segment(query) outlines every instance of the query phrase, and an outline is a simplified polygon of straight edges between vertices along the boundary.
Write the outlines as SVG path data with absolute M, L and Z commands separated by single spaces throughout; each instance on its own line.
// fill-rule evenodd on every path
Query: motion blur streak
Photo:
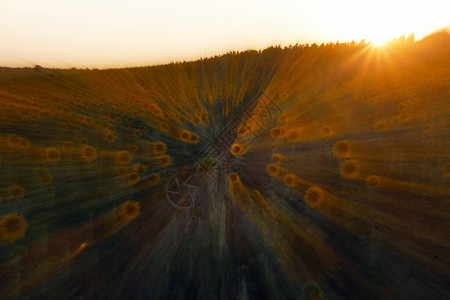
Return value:
M 27 68 L 21 69 L 0 68 L 0 298 L 5 299 L 427 299 L 448 299 L 450 276 L 449 208 L 450 190 L 450 35 L 444 30 L 417 41 L 401 38 L 379 48 L 363 42 L 267 48 L 262 51 L 233 52 L 206 59 L 148 67 L 100 70 Z

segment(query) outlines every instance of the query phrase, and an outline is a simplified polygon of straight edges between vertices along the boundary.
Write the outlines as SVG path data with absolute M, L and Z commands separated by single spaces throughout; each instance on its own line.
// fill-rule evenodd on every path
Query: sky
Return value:
M 414 33 L 416 40 L 439 29 L 450 28 L 450 5 L 447 0 L 408 1 L 382 0 L 373 1 L 351 0 L 285 0 L 269 1 L 265 0 L 189 1 L 162 0 L 158 1 L 126 0 L 0 0 L 0 66 L 23 67 L 38 65 L 51 68 L 98 68 L 142 66 L 208 57 L 232 51 L 252 49 L 263 49 L 269 46 L 311 43 L 357 41 L 363 39 L 379 44 L 391 38 Z

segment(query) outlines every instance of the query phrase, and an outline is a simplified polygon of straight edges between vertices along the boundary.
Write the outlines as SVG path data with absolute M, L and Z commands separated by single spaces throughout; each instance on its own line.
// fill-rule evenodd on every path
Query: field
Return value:
M 147 67 L 99 70 L 95 69 L 0 68 L 0 299 L 423 299 L 450 299 L 450 88 L 450 34 L 444 31 L 415 42 L 399 38 L 383 47 L 357 42 L 268 48 L 262 51 L 233 52 L 210 58 Z

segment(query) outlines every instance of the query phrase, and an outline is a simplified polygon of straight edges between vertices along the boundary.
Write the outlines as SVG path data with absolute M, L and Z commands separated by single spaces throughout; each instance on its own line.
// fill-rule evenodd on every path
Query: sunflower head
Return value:
M 136 218 L 140 213 L 141 208 L 139 203 L 135 201 L 132 201 L 128 200 L 121 204 L 118 208 L 118 214 L 119 220 L 127 222 L 132 220 Z
M 27 228 L 27 223 L 24 216 L 15 214 L 10 214 L 0 219 L 0 240 L 9 242 L 14 241 L 24 236 Z

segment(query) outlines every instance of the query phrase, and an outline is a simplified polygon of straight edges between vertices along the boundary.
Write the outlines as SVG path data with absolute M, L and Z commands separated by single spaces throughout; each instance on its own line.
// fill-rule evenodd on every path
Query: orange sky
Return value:
M 347 41 L 364 39 L 379 43 L 393 37 L 415 33 L 417 39 L 440 28 L 449 27 L 448 5 L 442 0 L 418 1 L 394 1 L 326 0 L 304 1 L 286 0 L 269 2 L 265 0 L 243 1 L 166 1 L 72 0 L 57 1 L 45 0 L 3 0 L 0 4 L 0 66 L 18 67 L 40 65 L 46 67 L 82 67 L 95 68 L 137 66 L 168 62 L 175 60 L 189 60 L 223 53 L 232 50 L 260 49 L 277 44 L 286 45 L 300 43 Z

